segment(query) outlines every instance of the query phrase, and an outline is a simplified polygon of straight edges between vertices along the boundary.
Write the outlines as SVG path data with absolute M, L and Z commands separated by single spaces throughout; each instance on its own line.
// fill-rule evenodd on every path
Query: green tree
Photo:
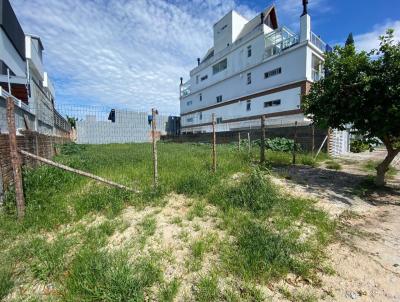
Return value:
M 66 117 L 71 127 L 72 128 L 76 129 L 76 123 L 78 120 L 78 118 L 72 117 L 71 117 L 67 115 Z
M 348 45 L 354 45 L 355 42 L 354 41 L 353 34 L 351 33 L 349 33 L 348 37 L 345 43 L 346 47 Z
M 334 50 L 326 55 L 325 67 L 328 71 L 326 77 L 312 86 L 309 94 L 304 97 L 303 108 L 304 112 L 312 117 L 315 123 L 321 126 L 344 129 L 346 125 L 351 125 L 357 133 L 363 136 L 366 141 L 378 138 L 385 145 L 387 152 L 385 159 L 376 167 L 377 175 L 375 181 L 377 185 L 381 186 L 385 185 L 385 175 L 392 161 L 400 151 L 400 43 L 394 41 L 394 31 L 389 29 L 384 36 L 380 37 L 380 48 L 367 53 L 363 51 L 357 53 L 354 44 L 349 44 L 344 47 L 336 46 Z

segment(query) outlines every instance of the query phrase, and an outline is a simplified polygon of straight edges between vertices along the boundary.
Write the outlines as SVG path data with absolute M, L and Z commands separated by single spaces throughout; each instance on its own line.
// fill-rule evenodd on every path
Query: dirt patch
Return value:
M 300 166 L 276 169 L 275 171 L 286 178 L 274 178 L 274 182 L 282 186 L 283 190 L 291 194 L 315 199 L 318 206 L 326 211 L 332 216 L 340 219 L 339 241 L 328 247 L 328 255 L 331 259 L 330 264 L 336 273 L 332 275 L 321 275 L 322 287 L 310 289 L 305 284 L 290 288 L 290 284 L 285 284 L 292 291 L 308 289 L 321 299 L 328 301 L 400 301 L 400 199 L 400 182 L 399 173 L 388 182 L 389 189 L 381 190 L 365 196 L 357 196 L 355 190 L 365 180 L 368 173 L 361 168 L 366 161 L 373 160 L 382 160 L 385 154 L 381 149 L 373 153 L 350 154 L 336 160 L 341 163 L 342 169 L 338 171 Z

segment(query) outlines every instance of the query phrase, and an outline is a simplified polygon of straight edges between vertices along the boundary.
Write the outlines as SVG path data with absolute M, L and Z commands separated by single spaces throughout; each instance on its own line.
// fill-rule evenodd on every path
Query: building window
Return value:
M 216 97 L 217 104 L 218 103 L 222 102 L 222 95 L 220 95 Z
M 189 123 L 193 122 L 193 118 L 187 118 L 187 122 Z
M 226 69 L 227 69 L 227 59 L 225 59 L 221 61 L 213 66 L 213 74 L 215 74 Z
M 248 100 L 246 103 L 246 111 L 251 111 L 251 100 Z
M 199 75 L 197 75 L 196 78 L 196 84 L 200 83 L 199 82 Z
M 221 124 L 223 120 L 222 117 L 217 117 L 216 119 L 216 123 L 219 124 Z
M 0 75 L 7 75 L 7 69 L 9 70 L 10 76 L 15 76 L 15 73 L 8 67 L 6 63 L 4 63 L 1 59 L 0 61 Z
M 200 112 L 199 115 L 199 120 L 202 120 L 202 112 Z
M 264 107 L 268 107 L 277 106 L 281 104 L 281 100 L 274 100 L 272 101 L 264 102 Z
M 247 85 L 251 84 L 252 80 L 251 79 L 251 73 L 247 73 Z
M 252 48 L 250 44 L 248 47 L 247 45 L 247 57 L 251 57 L 252 55 Z
M 208 79 L 208 75 L 204 75 L 206 76 L 201 77 L 201 81 L 207 80 Z
M 282 70 L 280 66 L 279 68 L 277 68 L 273 70 L 269 71 L 265 73 L 264 74 L 264 78 L 268 78 L 276 75 L 281 74 Z
M 188 105 L 186 106 L 191 106 L 192 105 L 192 101 L 188 101 L 186 104 Z
M 202 101 L 202 93 L 200 93 L 199 96 L 199 101 Z

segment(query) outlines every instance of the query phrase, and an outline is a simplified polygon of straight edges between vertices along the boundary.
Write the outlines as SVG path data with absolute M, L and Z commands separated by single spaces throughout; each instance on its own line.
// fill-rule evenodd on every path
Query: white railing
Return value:
M 310 39 L 311 43 L 317 47 L 317 48 L 323 52 L 327 51 L 326 50 L 326 46 L 327 44 L 318 36 L 315 33 L 311 32 L 310 35 Z
M 0 88 L 0 97 L 2 97 L 5 99 L 9 97 L 13 98 L 14 102 L 15 105 L 20 108 L 32 114 L 32 113 L 28 105 L 23 102 L 19 99 L 10 94 L 9 92 L 5 90 L 1 87 Z
M 314 69 L 312 69 L 312 77 L 313 81 L 316 81 L 314 82 L 321 80 L 323 77 L 324 79 L 324 73 Z

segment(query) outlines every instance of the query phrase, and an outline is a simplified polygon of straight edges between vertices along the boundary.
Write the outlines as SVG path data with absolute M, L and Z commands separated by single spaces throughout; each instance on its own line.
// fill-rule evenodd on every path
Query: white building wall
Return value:
M 25 77 L 26 75 L 26 64 L 25 62 L 20 56 L 10 41 L 5 33 L 1 27 L 0 29 L 0 57 L 15 74 L 16 76 Z
M 200 89 L 181 100 L 181 113 L 184 114 L 191 111 L 217 104 L 216 99 L 217 95 L 222 95 L 223 102 L 229 100 L 266 90 L 283 85 L 304 80 L 306 79 L 306 64 L 305 60 L 307 49 L 305 46 L 299 46 L 276 57 L 272 57 L 266 61 L 251 68 L 245 69 L 241 72 L 237 73 L 233 76 L 225 78 L 225 74 L 229 74 L 230 59 L 228 57 L 228 69 L 212 77 L 211 81 L 220 81 L 210 86 Z M 294 103 L 283 104 L 283 100 L 288 97 L 284 94 L 282 95 L 282 104 L 287 110 L 298 109 L 298 102 L 300 98 L 299 91 Z M 264 48 L 254 43 L 254 58 L 248 58 L 255 61 L 260 58 L 260 54 Z M 283 73 L 264 79 L 264 73 L 275 69 L 280 67 Z M 232 112 L 233 107 L 225 106 L 223 108 L 227 115 L 234 115 L 238 114 L 236 111 Z M 236 54 L 232 54 L 231 60 L 237 59 L 241 57 L 240 50 Z M 247 85 L 247 73 L 251 73 L 252 84 Z M 270 95 L 266 98 L 273 96 L 279 99 L 280 95 Z M 262 111 L 258 112 L 254 110 L 253 114 L 261 114 Z M 185 119 L 182 119 L 182 126 L 185 126 Z M 200 101 L 200 92 L 202 95 L 202 101 Z M 274 111 L 277 108 L 272 107 Z

